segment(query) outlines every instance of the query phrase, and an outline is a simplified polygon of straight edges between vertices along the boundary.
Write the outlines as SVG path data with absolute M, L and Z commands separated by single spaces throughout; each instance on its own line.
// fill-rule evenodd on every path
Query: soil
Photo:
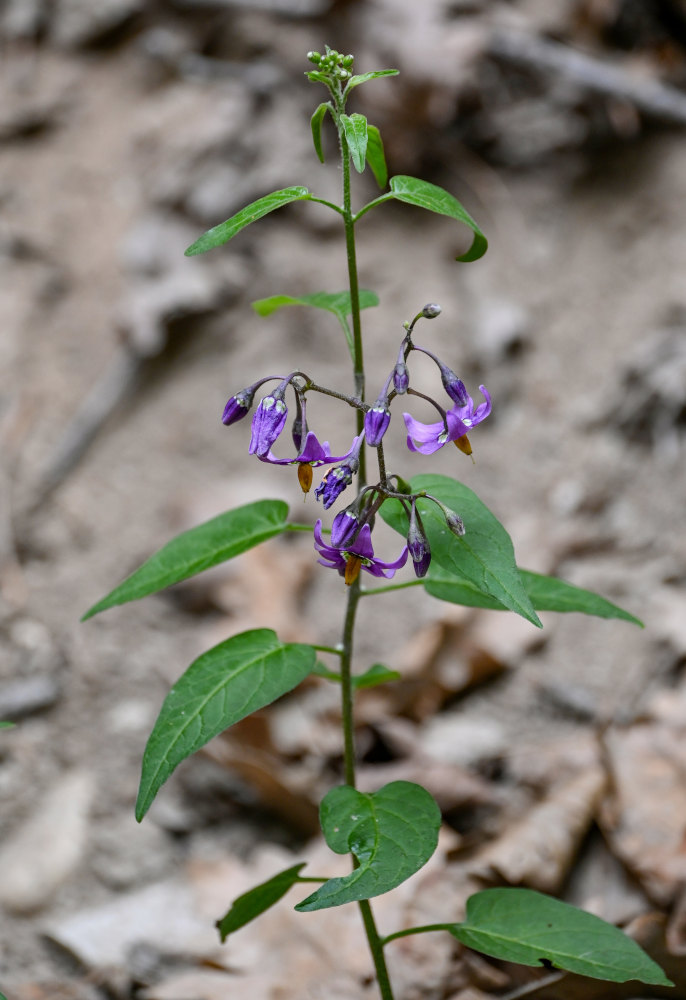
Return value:
M 110 48 L 65 49 L 47 40 L 7 39 L 2 102 L 18 110 L 0 148 L 3 333 L 0 338 L 0 487 L 0 650 L 3 684 L 47 678 L 53 692 L 0 737 L 0 844 L 22 827 L 69 774 L 86 776 L 88 821 L 76 857 L 48 895 L 0 915 L 0 985 L 10 998 L 69 994 L 101 988 L 43 935 L 67 916 L 173 874 L 187 857 L 248 856 L 257 841 L 299 844 L 298 832 L 257 804 L 245 784 L 205 760 L 184 767 L 161 794 L 169 803 L 146 834 L 131 821 L 144 742 L 169 684 L 210 644 L 247 627 L 276 624 L 282 612 L 277 579 L 272 620 L 252 621 L 250 608 L 218 606 L 211 590 L 252 571 L 247 559 L 215 574 L 207 588 L 154 597 L 78 623 L 88 606 L 179 530 L 260 495 L 285 498 L 299 520 L 312 521 L 322 512 L 311 496 L 303 503 L 292 470 L 260 464 L 247 454 L 248 422 L 226 429 L 218 420 L 228 395 L 266 373 L 302 367 L 324 384 L 349 387 L 346 348 L 333 317 L 291 308 L 261 320 L 250 301 L 279 292 L 297 294 L 346 286 L 341 236 L 321 206 L 291 206 L 248 230 L 226 249 L 189 262 L 182 251 L 200 232 L 264 191 L 298 182 L 334 198 L 338 175 L 310 156 L 307 120 L 319 94 L 300 82 L 302 54 L 321 43 L 322 23 L 247 12 L 208 16 L 201 28 L 233 16 L 236 47 L 277 68 L 283 82 L 261 94 L 242 76 L 165 75 L 148 51 L 153 27 L 187 30 L 180 15 L 165 20 L 152 5 Z M 407 477 L 429 469 L 458 477 L 477 492 L 511 532 L 520 564 L 598 591 L 646 621 L 642 632 L 625 622 L 546 614 L 542 647 L 500 615 L 483 616 L 484 643 L 512 669 L 458 701 L 462 717 L 497 729 L 499 745 L 531 758 L 566 735 L 580 738 L 598 725 L 638 718 L 656 689 L 675 683 L 686 651 L 683 623 L 685 569 L 683 419 L 665 378 L 651 379 L 665 343 L 679 345 L 686 329 L 686 147 L 681 132 L 644 128 L 633 138 L 552 153 L 524 167 L 490 161 L 426 118 L 388 148 L 392 174 L 414 171 L 460 196 L 491 239 L 488 255 L 472 265 L 454 263 L 468 237 L 456 223 L 405 205 L 384 205 L 359 226 L 359 279 L 382 303 L 365 314 L 369 396 L 374 395 L 395 360 L 404 322 L 431 300 L 444 310 L 417 338 L 460 372 L 471 389 L 484 382 L 493 396 L 493 414 L 472 436 L 476 462 L 446 448 L 430 460 L 407 452 L 396 420 L 388 437 L 388 465 Z M 149 353 L 135 382 L 75 466 L 46 494 L 45 476 L 81 403 L 119 356 L 123 341 Z M 447 611 L 413 588 L 362 607 L 358 663 L 393 662 L 422 627 Z M 321 643 L 338 642 L 338 578 L 317 567 L 297 607 Z M 335 449 L 348 444 L 337 410 L 327 402 L 313 406 L 309 422 Z M 429 363 L 417 365 L 417 385 L 428 392 L 438 389 Z M 431 53 L 416 51 L 407 76 L 417 80 Z M 222 189 L 222 155 L 232 168 L 237 194 Z M 397 542 L 380 530 L 380 550 L 391 559 Z M 678 379 L 678 347 L 667 358 L 665 370 Z M 291 559 L 303 561 L 309 542 L 299 537 Z M 575 698 L 585 706 L 586 722 L 568 708 Z M 275 574 L 291 558 L 275 548 Z M 357 187 L 360 199 L 373 191 L 366 176 Z M 364 108 L 374 114 L 372 84 Z

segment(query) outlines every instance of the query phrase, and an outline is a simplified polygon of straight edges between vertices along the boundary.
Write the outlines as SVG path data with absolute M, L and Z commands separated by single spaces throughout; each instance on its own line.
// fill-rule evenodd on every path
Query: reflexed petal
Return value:
M 487 417 L 491 412 L 491 397 L 489 393 L 483 385 L 479 386 L 480 391 L 485 398 L 485 402 L 480 404 L 476 409 L 473 416 L 473 424 L 477 424 Z
M 429 455 L 440 449 L 445 442 L 439 442 L 438 437 L 445 432 L 445 427 L 442 421 L 430 424 L 424 424 L 414 418 L 408 413 L 402 413 L 408 432 L 407 445 L 410 450 L 424 454 Z
M 394 562 L 384 562 L 375 558 L 370 565 L 362 566 L 366 571 L 377 577 L 385 577 L 391 579 L 394 575 L 396 570 L 404 566 L 408 557 L 408 549 L 405 545 L 400 556 Z

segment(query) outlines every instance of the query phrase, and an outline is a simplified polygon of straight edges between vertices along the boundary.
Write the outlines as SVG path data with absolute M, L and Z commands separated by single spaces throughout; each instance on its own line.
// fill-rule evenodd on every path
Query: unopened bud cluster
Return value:
M 319 71 L 334 79 L 342 81 L 347 81 L 352 75 L 351 71 L 353 66 L 354 58 L 352 54 L 343 54 L 331 48 L 327 45 L 323 55 L 317 51 L 311 51 L 307 53 L 308 60 L 316 66 Z
M 302 492 L 309 493 L 315 468 L 329 466 L 313 494 L 328 510 L 352 483 L 360 468 L 360 452 L 365 443 L 379 451 L 380 481 L 371 486 L 360 484 L 357 498 L 334 517 L 329 542 L 323 540 L 321 519 L 315 523 L 315 547 L 323 565 L 337 569 L 349 585 L 356 580 L 361 569 L 375 576 L 389 578 L 411 558 L 417 577 L 426 576 L 431 560 L 431 549 L 417 504 L 420 497 L 435 504 L 449 530 L 459 538 L 466 532 L 461 517 L 432 496 L 393 488 L 390 481 L 403 482 L 398 475 L 387 475 L 382 457 L 384 437 L 391 423 L 391 405 L 396 395 L 420 396 L 435 408 L 440 419 L 428 425 L 417 420 L 409 413 L 403 413 L 409 450 L 429 456 L 451 441 L 466 455 L 473 453 L 467 433 L 491 413 L 491 398 L 484 386 L 479 386 L 485 401 L 476 406 L 459 376 L 430 351 L 412 342 L 413 328 L 419 319 L 439 316 L 441 307 L 433 303 L 426 305 L 411 322 L 404 325 L 405 333 L 395 363 L 373 405 L 315 384 L 304 372 L 267 376 L 238 392 L 227 401 L 222 420 L 227 426 L 241 420 L 252 407 L 257 390 L 268 381 L 278 383 L 261 398 L 253 416 L 251 438 L 248 451 L 262 461 L 279 465 L 296 465 Z M 341 455 L 333 455 L 328 442 L 320 443 L 315 433 L 308 429 L 306 413 L 307 392 L 320 392 L 338 397 L 349 405 L 364 411 L 364 429 Z M 387 563 L 374 556 L 371 535 L 377 510 L 388 500 L 399 500 L 408 518 L 407 541 L 398 559 Z M 438 367 L 443 387 L 453 406 L 446 410 L 435 400 L 412 389 L 407 361 L 413 350 L 428 355 Z M 295 417 L 292 424 L 292 437 L 297 455 L 280 459 L 271 451 L 289 419 L 286 395 L 289 389 L 295 394 Z M 331 57 L 342 58 L 339 53 L 330 53 Z

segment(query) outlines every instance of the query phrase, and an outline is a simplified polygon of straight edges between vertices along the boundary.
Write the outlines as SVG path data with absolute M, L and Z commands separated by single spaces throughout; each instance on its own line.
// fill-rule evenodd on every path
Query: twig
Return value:
M 497 29 L 489 38 L 486 51 L 497 59 L 525 68 L 565 77 L 590 91 L 632 103 L 647 116 L 672 124 L 686 125 L 686 94 L 654 79 L 643 79 L 621 67 L 609 64 L 600 59 L 555 42 L 531 36 L 522 32 L 506 32 Z
M 50 463 L 42 473 L 31 510 L 34 510 L 47 500 L 79 462 L 106 421 L 135 385 L 146 359 L 126 346 L 122 346 L 103 374 L 83 401 L 63 433 L 56 447 Z
M 556 971 L 547 976 L 525 984 L 502 996 L 499 1000 L 522 1000 L 522 998 L 534 996 L 539 990 L 554 985 L 567 976 L 567 973 L 563 971 Z

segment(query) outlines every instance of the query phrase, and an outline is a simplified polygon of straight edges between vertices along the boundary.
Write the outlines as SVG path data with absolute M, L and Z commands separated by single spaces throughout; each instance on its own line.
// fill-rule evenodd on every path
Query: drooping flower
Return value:
M 431 559 L 430 547 L 421 519 L 417 510 L 415 501 L 413 501 L 411 510 L 407 540 L 407 546 L 414 565 L 415 574 L 419 578 L 424 577 L 428 570 Z
M 380 443 L 387 429 L 390 422 L 391 416 L 390 410 L 388 406 L 387 399 L 380 397 L 372 408 L 365 412 L 364 424 L 367 442 L 370 447 L 377 447 Z
M 287 407 L 284 400 L 285 388 L 283 382 L 269 395 L 263 397 L 253 417 L 251 441 L 248 449 L 250 454 L 256 454 L 260 459 L 266 455 L 282 431 L 287 417 Z
M 315 548 L 321 557 L 318 561 L 324 566 L 337 569 L 348 585 L 352 584 L 358 577 L 361 569 L 377 577 L 393 578 L 396 570 L 405 565 L 408 555 L 408 549 L 406 544 L 397 560 L 390 563 L 375 558 L 371 538 L 371 529 L 369 524 L 363 525 L 354 541 L 346 549 L 328 544 L 322 539 L 321 527 L 322 523 L 320 518 L 314 525 Z
M 352 448 L 341 464 L 328 471 L 315 491 L 316 500 L 322 500 L 324 508 L 327 509 L 336 501 L 338 497 L 351 482 L 353 477 L 359 469 L 359 454 L 364 438 L 364 433 L 354 439 Z
M 480 390 L 486 400 L 475 408 L 471 397 L 467 395 L 467 402 L 464 406 L 456 404 L 451 410 L 447 411 L 445 420 L 430 424 L 420 423 L 408 413 L 403 414 L 408 433 L 407 442 L 409 450 L 428 455 L 432 454 L 451 441 L 466 454 L 471 454 L 471 445 L 467 436 L 468 432 L 491 413 L 491 396 L 482 384 Z
M 354 504 L 337 513 L 333 520 L 331 530 L 331 545 L 335 548 L 341 548 L 351 541 L 360 527 L 354 507 L 357 505 Z
M 328 442 L 320 443 L 314 432 L 308 431 L 302 451 L 295 458 L 279 459 L 269 450 L 266 454 L 258 456 L 262 461 L 280 465 L 298 465 L 298 476 L 301 487 L 304 493 L 308 493 L 311 486 L 313 474 L 313 468 L 332 463 L 346 460 L 355 452 L 359 441 L 358 437 L 354 438 L 350 449 L 345 454 L 338 456 L 333 456 Z
M 457 375 L 453 370 L 441 362 L 439 362 L 439 367 L 443 386 L 449 397 L 459 406 L 463 407 L 469 405 L 470 398 L 463 381 Z

